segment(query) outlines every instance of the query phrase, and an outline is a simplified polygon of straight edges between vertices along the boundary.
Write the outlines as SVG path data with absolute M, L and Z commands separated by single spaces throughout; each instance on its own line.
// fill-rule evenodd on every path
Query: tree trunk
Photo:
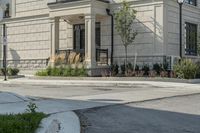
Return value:
M 127 74 L 127 46 L 125 46 L 125 55 L 126 53 L 125 62 L 125 74 Z

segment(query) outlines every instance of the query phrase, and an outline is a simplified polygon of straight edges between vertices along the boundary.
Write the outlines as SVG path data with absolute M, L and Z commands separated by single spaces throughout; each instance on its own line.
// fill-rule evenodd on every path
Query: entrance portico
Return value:
M 54 64 L 54 58 L 56 55 L 56 53 L 59 49 L 59 20 L 62 19 L 73 27 L 76 26 L 78 27 L 78 25 L 84 27 L 82 31 L 82 35 L 81 33 L 77 33 L 73 34 L 74 46 L 75 47 L 77 46 L 77 42 L 86 41 L 83 43 L 78 44 L 81 45 L 85 45 L 80 48 L 80 49 L 84 50 L 85 57 L 85 61 L 87 68 L 91 70 L 90 74 L 93 75 L 92 72 L 95 68 L 97 68 L 96 56 L 96 52 L 98 47 L 98 45 L 96 41 L 97 37 L 96 36 L 96 28 L 97 22 L 101 22 L 101 18 L 107 17 L 106 9 L 108 8 L 108 3 L 104 1 L 98 0 L 86 0 L 68 1 L 70 0 L 61 1 L 55 0 L 55 1 L 48 4 L 50 10 L 51 26 L 51 64 Z M 81 34 L 79 40 L 75 38 L 77 34 Z M 81 38 L 84 34 L 85 37 L 81 39 Z

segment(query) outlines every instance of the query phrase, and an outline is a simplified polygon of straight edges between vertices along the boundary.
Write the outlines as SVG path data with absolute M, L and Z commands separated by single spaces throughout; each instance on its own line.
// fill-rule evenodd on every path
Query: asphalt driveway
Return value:
M 160 100 L 155 100 L 146 102 L 136 103 L 121 105 L 111 106 L 99 108 L 77 111 L 81 119 L 83 128 L 83 133 L 200 133 L 200 95 L 191 95 L 189 96 L 184 96 L 180 97 L 168 98 Z

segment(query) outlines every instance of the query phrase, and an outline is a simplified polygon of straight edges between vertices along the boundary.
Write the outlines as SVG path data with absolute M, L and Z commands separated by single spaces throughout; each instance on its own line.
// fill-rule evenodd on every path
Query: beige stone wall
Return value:
M 134 27 L 138 34 L 135 41 L 132 45 L 128 47 L 128 57 L 129 62 L 133 63 L 136 53 L 138 57 L 137 60 L 137 64 L 143 64 L 159 62 L 163 62 L 163 56 L 168 55 L 175 55 L 175 56 L 179 54 L 179 29 L 178 22 L 179 24 L 178 6 L 175 0 L 159 0 L 155 1 L 143 0 L 130 0 L 131 7 L 137 10 L 137 19 L 134 25 Z M 48 16 L 49 10 L 47 4 L 47 0 L 16 0 L 15 17 L 17 17 L 12 20 L 7 22 L 8 30 L 8 60 L 17 60 L 9 63 L 17 67 L 21 67 L 25 68 L 29 67 L 37 68 L 46 66 L 46 59 L 50 57 L 51 49 L 51 38 L 50 19 Z M 60 28 L 59 49 L 64 50 L 73 48 L 73 25 L 68 23 L 62 19 L 60 21 Z M 109 58 L 111 51 L 111 24 L 110 17 L 104 16 L 98 17 L 97 21 L 101 22 L 101 49 L 109 49 Z M 122 64 L 124 62 L 125 56 L 124 48 L 120 37 L 116 30 L 114 33 L 114 63 Z M 187 5 L 184 6 L 183 17 L 184 22 L 189 22 L 199 24 L 200 20 L 200 8 Z M 110 6 L 113 11 L 118 10 L 120 0 L 113 0 Z M 37 15 L 45 15 L 42 17 Z M 200 6 L 200 0 L 199 2 L 198 6 Z M 185 40 L 182 41 L 185 43 Z M 22 18 L 27 17 L 29 18 Z
M 155 62 L 152 58 L 153 57 L 163 58 L 164 52 L 163 54 L 164 48 L 163 50 L 164 45 L 163 38 L 163 5 L 162 1 L 154 2 L 135 1 L 137 2 L 131 2 L 131 7 L 137 10 L 137 16 L 136 21 L 134 25 L 135 30 L 139 33 L 138 34 L 134 43 L 128 47 L 128 54 L 129 62 L 133 63 L 136 54 L 137 52 L 138 60 L 138 64 L 143 64 Z M 118 64 L 122 64 L 124 62 L 125 56 L 124 47 L 121 41 L 121 39 L 117 32 L 115 30 L 115 34 L 114 39 L 115 37 L 114 46 L 114 54 L 115 62 L 118 62 Z M 117 4 L 113 4 L 113 9 L 117 9 L 118 5 Z M 111 28 L 106 28 L 109 29 Z
M 72 42 L 73 38 L 73 27 L 72 25 L 67 23 L 67 22 L 62 19 L 60 21 L 60 39 L 59 43 L 60 47 L 59 45 L 60 50 L 72 49 L 73 47 L 73 40 Z
M 175 1 L 171 0 L 172 1 L 165 1 L 165 8 L 166 20 L 165 18 L 166 24 L 165 28 L 166 36 L 166 54 L 169 55 L 179 56 L 179 10 L 178 5 Z M 183 54 L 185 53 L 184 49 L 186 44 L 186 39 L 185 26 L 185 22 L 188 22 L 200 25 L 200 13 L 199 15 L 200 9 L 200 1 L 198 1 L 198 7 L 193 6 L 188 4 L 184 4 L 183 9 L 183 47 Z
M 47 14 L 48 12 L 47 0 L 16 0 L 16 9 L 15 7 L 16 13 L 16 17 L 32 16 L 35 15 Z
M 15 21 L 7 23 L 8 45 L 8 60 L 10 60 L 15 61 L 10 64 L 16 67 L 21 67 L 25 68 L 28 67 L 29 61 L 35 60 L 31 63 L 33 64 L 39 64 L 42 62 L 39 60 L 45 60 L 50 57 L 50 26 L 48 18 L 40 18 L 32 20 L 27 20 Z M 42 66 L 34 65 L 30 66 L 33 67 L 40 67 Z M 22 60 L 23 63 L 22 63 L 18 60 Z M 23 62 L 27 60 L 27 65 L 26 62 Z M 37 63 L 37 58 L 39 62 Z M 26 64 L 23 66 L 21 64 Z

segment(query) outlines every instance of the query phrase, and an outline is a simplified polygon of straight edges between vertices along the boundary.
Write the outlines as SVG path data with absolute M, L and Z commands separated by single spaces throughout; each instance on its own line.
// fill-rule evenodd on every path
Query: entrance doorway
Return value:
M 85 24 L 77 24 L 73 26 L 74 30 L 74 50 L 76 50 L 76 51 L 81 53 L 85 53 Z M 100 48 L 101 44 L 101 31 L 100 24 L 98 21 L 96 24 L 96 36 L 95 34 L 96 42 L 96 48 Z

